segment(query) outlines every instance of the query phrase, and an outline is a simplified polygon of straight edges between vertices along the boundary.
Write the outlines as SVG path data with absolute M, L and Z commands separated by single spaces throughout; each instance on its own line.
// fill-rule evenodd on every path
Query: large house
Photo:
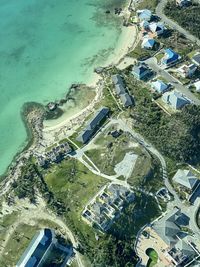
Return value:
M 116 94 L 119 96 L 124 107 L 127 108 L 134 105 L 134 100 L 132 96 L 130 96 L 126 89 L 123 81 L 121 76 L 118 74 L 112 76 L 112 80 L 114 84 L 114 89 Z
M 169 85 L 160 80 L 158 80 L 156 81 L 151 83 L 151 86 L 153 90 L 160 94 L 163 94 L 164 93 L 168 90 L 169 86 Z
M 138 10 L 137 13 L 138 17 L 140 21 L 150 21 L 152 17 L 152 12 L 151 11 L 147 9 L 142 9 L 144 10 Z
M 175 52 L 170 48 L 166 49 L 165 50 L 165 54 L 163 58 L 161 59 L 161 63 L 166 66 L 169 66 L 177 62 L 180 58 L 179 54 Z
M 192 64 L 188 65 L 184 65 L 177 69 L 177 70 L 182 77 L 185 78 L 191 78 L 197 69 L 197 66 L 195 64 Z
M 38 232 L 32 240 L 31 242 L 25 251 L 16 265 L 16 267 L 42 267 L 46 259 L 47 259 L 51 252 L 54 246 L 57 242 L 54 231 L 50 229 L 43 229 Z
M 165 243 L 167 247 L 166 252 L 165 250 L 166 256 L 171 262 L 172 266 L 182 266 L 192 259 L 196 254 L 189 242 L 188 237 L 187 239 L 187 234 L 183 234 L 182 229 L 183 227 L 187 227 L 189 226 L 189 222 L 190 220 L 188 216 L 181 212 L 181 210 L 177 208 L 173 210 L 158 221 L 154 223 L 153 228 L 155 231 Z
M 151 71 L 146 64 L 140 63 L 137 65 L 133 66 L 132 71 L 131 73 L 139 80 L 141 80 L 147 78 L 151 72 Z
M 78 141 L 84 144 L 88 142 L 92 137 L 98 129 L 98 128 L 102 122 L 106 119 L 109 114 L 110 111 L 109 108 L 105 107 L 101 107 L 96 113 L 94 117 L 89 121 L 86 127 L 79 135 L 76 139 Z
M 177 183 L 178 184 L 182 187 L 188 190 L 191 194 L 194 189 L 195 189 L 198 184 L 200 180 L 189 170 L 183 170 L 179 169 L 176 173 L 173 178 L 173 182 Z
M 186 105 L 191 103 L 190 100 L 189 100 L 185 97 L 179 92 L 175 90 L 172 90 L 174 91 L 164 93 L 162 97 L 163 102 L 164 102 L 174 109 L 177 110 L 182 108 Z

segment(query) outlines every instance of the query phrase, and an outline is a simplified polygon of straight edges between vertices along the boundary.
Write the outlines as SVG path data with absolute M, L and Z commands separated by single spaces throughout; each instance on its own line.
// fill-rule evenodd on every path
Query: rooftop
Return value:
M 175 90 L 173 91 L 164 93 L 162 97 L 162 100 L 166 103 L 170 105 L 171 105 L 171 107 L 177 110 L 178 109 L 180 109 L 187 104 L 190 104 L 190 100 L 189 100 L 185 97 L 179 92 Z
M 173 178 L 173 181 L 180 184 L 185 187 L 191 190 L 193 189 L 196 184 L 198 180 L 196 176 L 189 170 L 183 170 L 179 169 L 176 173 Z
M 52 243 L 53 241 L 54 236 L 54 232 L 50 229 L 42 229 L 44 230 L 40 230 L 34 237 L 28 247 L 25 251 L 16 265 L 16 267 L 37 267 L 42 259 L 44 255 Z

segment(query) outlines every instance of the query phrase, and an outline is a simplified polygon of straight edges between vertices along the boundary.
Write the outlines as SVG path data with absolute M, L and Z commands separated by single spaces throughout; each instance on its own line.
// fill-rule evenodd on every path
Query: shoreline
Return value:
M 94 105 L 94 104 L 98 103 L 101 98 L 102 92 L 102 88 L 103 84 L 101 76 L 95 73 L 94 72 L 92 79 L 88 82 L 86 86 L 92 88 L 95 92 L 95 96 L 92 100 L 92 102 L 83 109 L 79 109 L 77 104 L 77 110 L 71 114 L 66 111 L 60 116 L 64 118 L 60 123 L 55 125 L 51 127 L 45 127 L 45 120 L 43 126 L 40 130 L 41 134 L 47 134 L 47 139 L 50 132 L 66 127 L 70 122 L 75 121 L 77 122 L 77 118 L 83 117 L 82 120 L 86 117 L 86 113 L 90 113 Z M 22 119 L 26 129 L 27 135 L 26 139 L 22 145 L 23 147 L 18 151 L 9 165 L 6 169 L 4 173 L 0 175 L 0 181 L 6 183 L 9 178 L 9 176 L 13 174 L 13 170 L 14 168 L 18 169 L 17 165 L 24 155 L 29 154 L 30 151 L 33 151 L 34 147 L 34 141 L 35 137 L 33 127 L 34 129 L 34 125 L 28 121 L 27 117 L 24 113 L 24 108 L 30 106 L 28 105 L 34 106 L 41 105 L 38 103 L 24 103 L 21 114 L 22 114 Z M 125 57 L 129 51 L 133 48 L 135 40 L 137 39 L 137 35 L 136 26 L 130 25 L 132 26 L 122 26 L 121 36 L 114 50 L 107 60 L 102 64 L 104 68 L 113 66 L 117 66 Z M 122 13 L 123 19 L 126 15 L 130 16 L 130 12 L 129 8 L 133 0 L 127 2 L 127 8 L 124 9 L 124 13 Z M 69 127 L 69 131 L 73 132 L 76 127 Z M 52 139 L 49 139 L 50 143 L 51 143 Z M 65 132 L 65 137 L 67 134 Z M 43 138 L 40 139 L 43 140 Z

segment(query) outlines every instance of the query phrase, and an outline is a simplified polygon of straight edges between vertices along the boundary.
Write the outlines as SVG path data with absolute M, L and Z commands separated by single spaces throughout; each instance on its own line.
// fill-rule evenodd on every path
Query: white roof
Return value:
M 151 19 L 152 13 L 151 11 L 147 9 L 142 9 L 144 10 L 138 10 L 137 12 L 140 19 L 141 20 L 145 20 L 149 21 Z
M 190 170 L 182 170 L 180 168 L 174 176 L 173 179 L 175 182 L 180 184 L 184 186 L 189 189 L 193 189 L 193 188 L 195 185 L 198 179 L 196 177 Z
M 149 28 L 152 32 L 156 32 L 162 30 L 163 32 L 164 28 L 164 25 L 161 23 L 159 23 L 153 22 L 149 24 Z
M 154 82 L 152 82 L 152 86 L 157 92 L 161 93 L 165 91 L 167 89 L 168 85 L 163 82 L 164 81 L 158 80 Z
M 155 40 L 151 38 L 146 37 L 143 39 L 142 46 L 142 47 L 147 48 L 153 48 L 154 44 L 155 44 Z
M 200 81 L 198 81 L 194 83 L 195 88 L 196 86 L 196 91 L 199 92 L 200 92 Z

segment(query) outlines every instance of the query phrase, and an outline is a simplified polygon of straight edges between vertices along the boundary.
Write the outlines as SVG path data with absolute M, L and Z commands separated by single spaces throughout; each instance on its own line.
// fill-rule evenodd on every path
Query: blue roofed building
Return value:
M 145 49 L 153 49 L 155 44 L 156 43 L 154 39 L 146 37 L 145 37 L 142 42 L 141 47 Z
M 138 17 L 140 21 L 150 21 L 152 17 L 152 12 L 151 11 L 147 9 L 142 9 L 144 10 L 138 10 L 137 13 Z
M 162 94 L 166 92 L 168 90 L 169 86 L 167 84 L 160 80 L 158 80 L 156 81 L 151 83 L 151 86 L 153 90 L 160 94 Z
M 140 62 L 140 64 L 133 66 L 131 73 L 139 80 L 145 79 L 151 72 L 151 71 L 147 66 L 146 64 L 141 64 Z
M 163 102 L 164 102 L 170 106 L 174 109 L 177 110 L 182 108 L 186 105 L 191 103 L 191 101 L 184 96 L 179 92 L 175 90 L 173 91 L 164 93 L 162 97 Z
M 105 107 L 101 107 L 96 113 L 94 117 L 89 121 L 85 128 L 79 135 L 76 139 L 78 141 L 84 144 L 88 142 L 92 137 L 98 129 L 98 128 L 104 119 L 108 116 L 110 111 L 109 108 Z
M 175 52 L 170 48 L 166 49 L 165 50 L 165 54 L 161 61 L 162 64 L 168 66 L 173 64 L 179 60 L 181 58 L 179 54 Z
M 16 265 L 16 267 L 42 267 L 45 261 L 48 257 L 51 252 L 52 249 L 57 242 L 54 231 L 50 229 L 45 229 L 41 230 L 36 234 L 27 248 Z

